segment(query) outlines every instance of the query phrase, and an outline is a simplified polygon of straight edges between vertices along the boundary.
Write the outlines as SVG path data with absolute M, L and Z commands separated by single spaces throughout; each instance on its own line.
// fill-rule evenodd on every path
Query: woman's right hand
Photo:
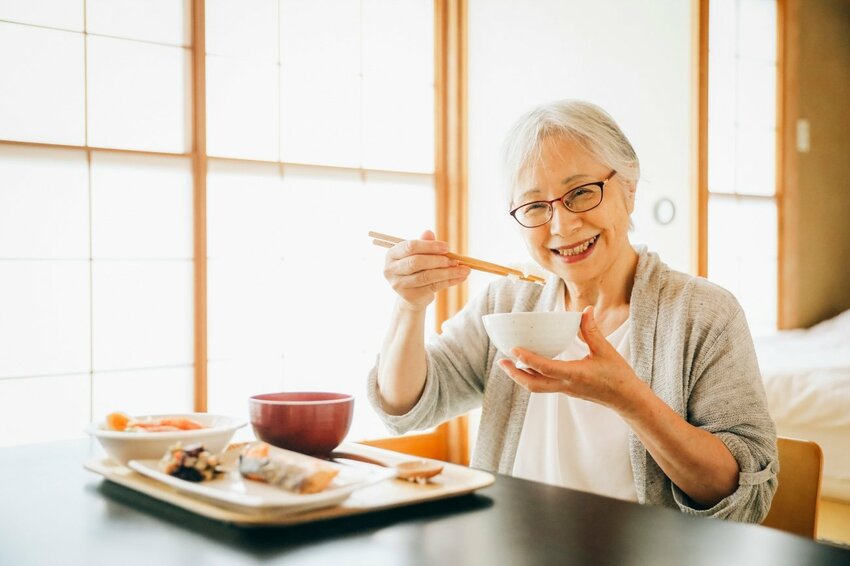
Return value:
M 407 307 L 413 310 L 424 310 L 434 299 L 437 291 L 457 284 L 465 280 L 469 274 L 470 269 L 445 255 L 449 251 L 447 243 L 435 239 L 433 232 L 425 231 L 419 240 L 406 240 L 394 246 L 387 251 L 383 273 L 385 277 Z

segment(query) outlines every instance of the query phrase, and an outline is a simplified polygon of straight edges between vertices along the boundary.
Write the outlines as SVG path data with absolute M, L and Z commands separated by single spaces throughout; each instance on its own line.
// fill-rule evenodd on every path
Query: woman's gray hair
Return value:
M 509 206 L 515 189 L 522 184 L 526 175 L 532 172 L 530 168 L 540 159 L 544 139 L 551 137 L 560 137 L 575 141 L 606 165 L 616 170 L 619 178 L 635 187 L 640 175 L 639 161 L 631 144 L 614 120 L 605 110 L 591 103 L 579 100 L 565 99 L 538 106 L 519 118 L 508 133 L 503 147 L 504 167 L 507 201 Z

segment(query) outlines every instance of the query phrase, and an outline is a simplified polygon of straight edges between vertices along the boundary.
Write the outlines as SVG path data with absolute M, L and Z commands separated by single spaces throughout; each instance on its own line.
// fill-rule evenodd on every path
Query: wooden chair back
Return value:
M 780 469 L 778 475 L 779 485 L 772 502 L 771 508 L 762 525 L 811 538 L 816 536 L 818 509 L 821 487 L 823 456 L 820 446 L 815 442 L 783 437 L 779 437 L 777 442 Z

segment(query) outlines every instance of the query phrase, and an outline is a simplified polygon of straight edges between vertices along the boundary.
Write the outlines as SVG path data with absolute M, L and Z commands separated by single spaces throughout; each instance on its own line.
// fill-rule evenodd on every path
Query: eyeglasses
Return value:
M 608 176 L 600 181 L 586 184 L 572 189 L 561 197 L 548 201 L 536 201 L 524 204 L 508 212 L 522 227 L 533 228 L 538 227 L 548 223 L 554 215 L 554 203 L 560 200 L 567 210 L 576 213 L 586 212 L 598 206 L 602 202 L 604 185 L 617 173 L 613 170 Z

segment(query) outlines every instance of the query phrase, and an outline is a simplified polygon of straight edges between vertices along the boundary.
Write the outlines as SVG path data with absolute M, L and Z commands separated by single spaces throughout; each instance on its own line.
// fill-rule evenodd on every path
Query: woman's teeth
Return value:
M 578 255 L 586 251 L 591 245 L 595 243 L 598 238 L 598 235 L 592 238 L 584 243 L 578 246 L 572 248 L 566 249 L 559 249 L 558 252 L 563 256 L 573 256 Z

